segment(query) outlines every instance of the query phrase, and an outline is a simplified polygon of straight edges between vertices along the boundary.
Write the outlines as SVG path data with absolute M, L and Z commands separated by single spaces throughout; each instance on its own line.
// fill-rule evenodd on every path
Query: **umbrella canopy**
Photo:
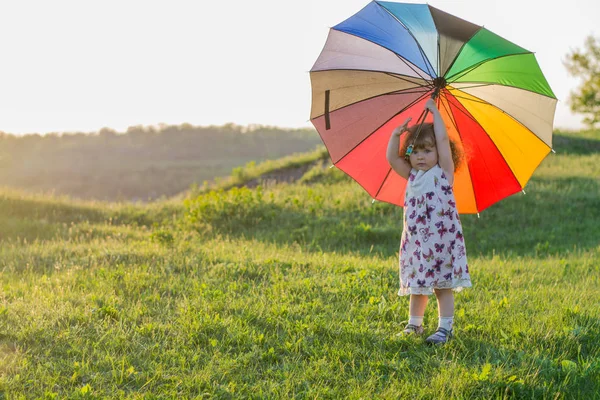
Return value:
M 454 189 L 459 213 L 477 213 L 502 199 L 523 189 L 539 164 L 551 150 L 553 119 L 557 100 L 542 73 L 533 53 L 483 28 L 428 5 L 373 1 L 356 14 L 331 29 L 324 47 L 310 72 L 312 91 L 311 120 L 328 150 L 334 165 L 352 177 L 375 199 L 402 206 L 406 182 L 391 169 L 386 159 L 386 149 L 392 130 L 410 117 L 417 122 L 428 98 L 437 91 L 437 104 L 450 136 L 464 151 L 466 160 L 455 174 Z

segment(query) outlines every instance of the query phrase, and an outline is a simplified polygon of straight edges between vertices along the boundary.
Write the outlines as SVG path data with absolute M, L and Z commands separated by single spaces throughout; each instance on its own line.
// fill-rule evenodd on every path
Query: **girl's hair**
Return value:
M 414 144 L 414 149 L 423 148 L 427 146 L 436 146 L 435 132 L 432 123 L 423 123 L 418 136 L 415 142 L 415 138 L 418 127 L 418 125 L 414 125 L 408 129 L 405 139 L 400 149 L 400 157 L 404 157 L 409 144 Z M 451 152 L 455 171 L 459 169 L 464 160 L 464 153 L 452 138 L 449 138 Z

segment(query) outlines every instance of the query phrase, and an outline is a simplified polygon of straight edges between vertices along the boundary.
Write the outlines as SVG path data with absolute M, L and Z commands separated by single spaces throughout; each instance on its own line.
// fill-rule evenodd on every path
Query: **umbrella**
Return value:
M 422 115 L 425 103 L 435 92 L 437 104 L 450 136 L 463 150 L 467 160 L 455 174 L 454 189 L 459 213 L 477 213 L 504 198 L 523 190 L 536 168 L 552 149 L 552 126 L 557 100 L 542 72 L 533 53 L 484 28 L 428 5 L 373 1 L 356 14 L 330 29 L 325 45 L 310 72 L 312 91 L 311 120 L 328 150 L 333 164 L 357 181 L 374 199 L 402 206 L 407 182 L 391 169 L 386 159 L 386 150 L 391 131 L 409 117 L 416 122 Z

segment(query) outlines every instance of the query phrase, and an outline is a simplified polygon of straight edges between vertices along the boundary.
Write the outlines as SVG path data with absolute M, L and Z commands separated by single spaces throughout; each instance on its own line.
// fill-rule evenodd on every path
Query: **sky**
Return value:
M 240 125 L 258 124 L 291 128 L 309 127 L 311 95 L 309 71 L 323 48 L 329 28 L 343 21 L 368 4 L 368 0 L 163 0 L 52 0 L 0 0 L 0 131 L 16 134 L 60 132 L 93 132 L 105 127 L 122 132 L 130 126 L 186 123 L 203 126 L 233 123 Z M 582 48 L 587 35 L 600 35 L 596 19 L 600 13 L 600 0 L 578 0 L 550 2 L 546 0 L 430 0 L 430 5 L 479 25 L 535 53 L 542 70 L 559 100 L 555 117 L 555 127 L 577 129 L 581 127 L 582 116 L 572 114 L 567 103 L 569 92 L 581 82 L 569 76 L 563 64 L 564 57 L 573 49 Z

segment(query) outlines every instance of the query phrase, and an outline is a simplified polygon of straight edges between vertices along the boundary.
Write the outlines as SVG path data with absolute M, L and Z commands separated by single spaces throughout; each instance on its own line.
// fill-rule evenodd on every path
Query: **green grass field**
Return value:
M 421 339 L 395 337 L 407 319 L 408 298 L 398 298 L 397 250 L 401 233 L 402 209 L 386 204 L 374 203 L 360 187 L 340 172 L 315 163 L 297 183 L 201 192 L 183 201 L 174 200 L 144 205 L 84 202 L 3 191 L 0 202 L 0 399 L 32 398 L 327 398 L 600 399 L 600 137 L 598 132 L 568 132 L 555 136 L 555 153 L 546 158 L 522 194 L 515 195 L 482 212 L 480 218 L 471 214 L 462 217 L 474 287 L 456 295 L 456 338 L 444 347 L 426 346 Z M 438 319 L 434 300 L 424 316 L 428 332 L 434 330 Z

